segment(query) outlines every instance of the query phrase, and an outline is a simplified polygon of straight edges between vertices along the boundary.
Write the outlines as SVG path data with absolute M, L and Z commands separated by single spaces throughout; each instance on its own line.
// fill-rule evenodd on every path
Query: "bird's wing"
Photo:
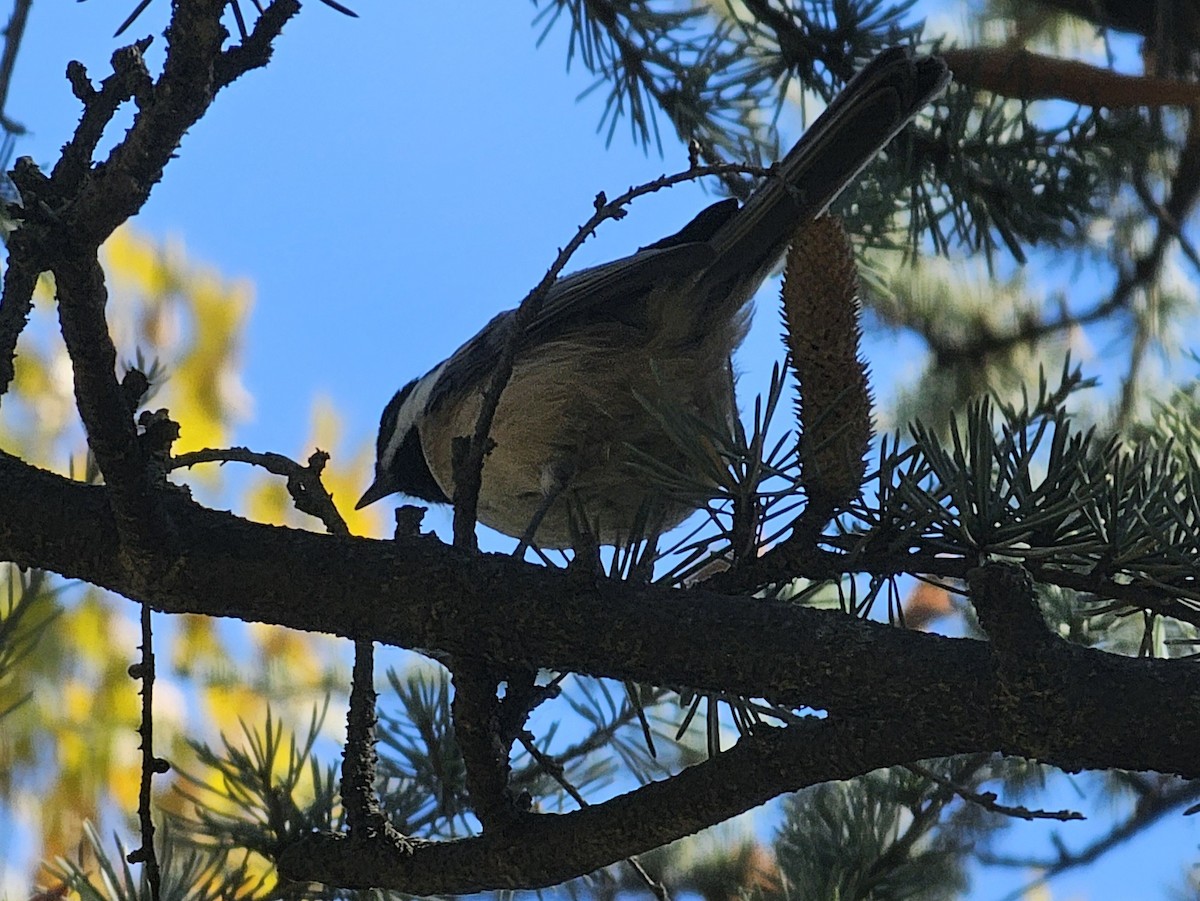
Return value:
M 545 343 L 565 334 L 577 333 L 581 327 L 620 324 L 638 330 L 646 327 L 646 298 L 654 288 L 665 280 L 677 282 L 699 274 L 713 259 L 713 251 L 708 244 L 700 242 L 665 246 L 662 241 L 629 256 L 571 274 L 554 282 L 520 343 Z M 436 386 L 429 397 L 425 409 L 430 412 L 461 391 L 463 386 L 480 384 L 486 380 L 511 332 L 517 310 L 508 310 L 497 315 L 483 329 L 461 346 L 445 364 Z
M 542 342 L 584 326 L 620 323 L 635 328 L 645 327 L 646 299 L 653 289 L 667 280 L 678 283 L 698 274 L 713 260 L 712 247 L 702 241 L 664 245 L 660 242 L 626 257 L 576 272 L 560 279 L 552 286 L 527 331 L 528 339 Z

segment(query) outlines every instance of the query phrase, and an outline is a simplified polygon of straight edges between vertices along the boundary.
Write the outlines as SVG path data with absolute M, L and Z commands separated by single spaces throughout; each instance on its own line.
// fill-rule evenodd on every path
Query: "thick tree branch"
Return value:
M 989 672 L 985 646 L 979 642 L 949 641 L 789 605 L 732 598 L 698 590 L 687 591 L 586 580 L 495 555 L 467 555 L 430 538 L 391 542 L 343 538 L 257 524 L 199 506 L 173 490 L 163 500 L 188 551 L 171 580 L 155 580 L 151 601 L 157 610 L 225 616 L 474 656 L 504 667 L 532 666 L 735 692 L 865 715 L 884 706 L 915 703 L 946 709 L 985 701 L 980 689 L 943 685 L 947 673 L 981 684 Z M 0 452 L 0 558 L 87 581 L 136 598 L 139 588 L 117 556 L 112 514 L 103 488 L 82 485 L 40 470 Z M 669 650 L 680 645 L 680 623 L 689 623 L 696 635 L 720 635 L 730 648 L 753 647 L 755 653 L 708 655 Z
M 220 52 L 227 34 L 220 22 L 225 0 L 199 0 L 177 4 L 167 32 L 167 60 L 150 98 L 142 102 L 127 137 L 114 148 L 102 167 L 96 167 L 73 201 L 68 218 L 77 241 L 96 247 L 117 227 L 141 208 L 186 133 L 208 109 L 217 91 L 247 69 L 264 64 L 270 53 L 257 49 L 277 36 L 284 22 L 298 11 L 296 0 L 276 0 L 258 22 L 246 44 L 257 50 Z
M 279 860 L 281 872 L 291 878 L 349 887 L 389 887 L 420 895 L 550 886 L 692 833 L 768 801 L 777 794 L 826 781 L 844 779 L 885 765 L 897 756 L 920 755 L 938 729 L 931 724 L 897 716 L 887 721 L 860 720 L 838 721 L 812 719 L 784 729 L 768 729 L 744 738 L 733 748 L 666 781 L 655 782 L 604 803 L 563 814 L 521 814 L 511 828 L 456 842 L 421 844 L 409 855 L 395 852 L 383 842 L 353 843 L 336 836 L 315 836 L 289 848 Z
M 149 603 L 165 612 L 228 616 L 480 658 L 504 669 L 529 666 L 767 698 L 781 704 L 822 708 L 834 715 L 889 721 L 898 710 L 963 743 L 962 749 L 1036 755 L 1063 768 L 1118 767 L 1200 776 L 1192 738 L 1200 728 L 1200 706 L 1182 702 L 1200 695 L 1200 669 L 1189 662 L 1123 658 L 1053 640 L 1044 648 L 1040 689 L 1017 698 L 1008 713 L 1013 731 L 997 736 L 993 720 L 999 686 L 987 643 L 915 633 L 790 604 L 686 590 L 587 580 L 495 555 L 466 555 L 429 538 L 390 542 L 328 536 L 256 524 L 194 504 L 179 492 L 165 491 L 163 500 L 187 551 L 169 578 L 150 579 L 147 589 L 116 553 L 115 528 L 104 490 L 67 481 L 0 453 L 0 558 L 82 579 Z M 721 653 L 699 654 L 679 624 L 687 623 L 691 636 L 721 636 Z
M 270 41 L 298 7 L 294 0 L 276 0 L 236 56 L 222 55 L 221 47 L 228 36 L 220 22 L 225 0 L 196 0 L 176 4 L 167 32 L 168 52 L 161 78 L 152 83 L 141 56 L 149 41 L 138 42 L 113 54 L 113 75 L 93 89 L 81 64 L 68 66 L 68 78 L 85 112 L 48 178 L 28 160 L 19 161 L 13 174 L 25 205 L 9 209 L 21 223 L 10 245 L 10 270 L 6 275 L 4 304 L 0 312 L 0 385 L 6 389 L 12 378 L 14 346 L 27 318 L 32 288 L 40 272 L 50 268 L 55 274 L 61 325 L 73 366 L 78 407 L 111 498 L 118 532 L 124 541 L 121 551 L 145 562 L 172 543 L 172 528 L 157 499 L 128 405 L 115 378 L 116 354 L 105 319 L 106 289 L 95 251 L 114 229 L 141 208 L 186 131 L 204 114 L 218 89 L 248 67 L 264 64 L 269 55 Z M 92 159 L 101 136 L 119 107 L 133 97 L 139 106 L 133 125 L 100 167 Z M 212 72 L 218 60 L 226 64 L 218 80 Z
M 53 476 L 0 453 L 0 557 L 79 578 L 148 602 L 158 610 L 228 616 L 472 656 L 504 670 L 533 665 L 645 682 L 723 691 L 829 710 L 828 720 L 757 734 L 706 764 L 596 807 L 559 817 L 515 813 L 479 838 L 446 845 L 314 841 L 286 860 L 293 874 L 349 885 L 389 885 L 413 892 L 461 892 L 487 887 L 549 884 L 662 844 L 804 785 L 934 756 L 989 750 L 1035 758 L 1068 770 L 1108 767 L 1200 775 L 1193 745 L 1200 717 L 1200 669 L 1188 662 L 1124 658 L 1068 644 L 1047 632 L 1030 646 L 941 638 L 791 605 L 705 592 L 585 580 L 499 556 L 468 555 L 428 538 L 389 542 L 322 535 L 260 525 L 195 505 L 182 492 L 159 492 L 186 552 L 170 572 L 147 579 L 120 557 L 106 491 Z M 1012 636 L 1005 615 L 1033 623 L 1028 593 L 989 568 L 983 609 L 1006 610 L 992 632 Z M 684 621 L 695 635 L 721 635 L 721 654 L 700 654 L 678 627 Z
M 171 553 L 174 531 L 160 502 L 162 494 L 154 490 L 147 462 L 139 442 L 132 411 L 116 378 L 116 351 L 109 334 L 104 313 L 107 295 L 103 272 L 93 250 L 88 249 L 54 267 L 61 328 L 73 366 L 77 407 L 87 429 L 89 443 L 110 492 L 117 531 L 122 540 L 121 554 L 130 553 L 142 564 L 156 556 L 151 542 L 161 542 L 160 549 Z
M 466 784 L 473 808 L 485 830 L 504 828 L 517 810 L 512 803 L 508 785 L 510 773 L 510 743 L 502 735 L 500 724 L 500 703 L 497 696 L 499 681 L 495 670 L 477 660 L 455 657 L 451 667 L 455 689 L 452 710 L 455 735 L 465 766 Z

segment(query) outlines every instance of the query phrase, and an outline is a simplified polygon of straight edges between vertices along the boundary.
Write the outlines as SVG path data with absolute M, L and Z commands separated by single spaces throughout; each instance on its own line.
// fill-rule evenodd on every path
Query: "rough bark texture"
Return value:
M 316 838 L 282 860 L 290 875 L 347 885 L 388 885 L 418 894 L 552 883 L 676 838 L 802 786 L 925 757 L 995 750 L 1038 759 L 1070 771 L 1107 766 L 1200 776 L 1194 749 L 1200 706 L 1180 701 L 1200 695 L 1200 669 L 1189 661 L 1133 660 L 1071 645 L 1040 628 L 1026 579 L 1001 566 L 974 572 L 991 642 L 929 636 L 827 612 L 697 590 L 675 591 L 592 580 L 495 556 L 471 556 L 427 538 L 392 542 L 324 535 L 256 524 L 196 505 L 182 492 L 164 491 L 159 499 L 175 526 L 183 556 L 164 558 L 162 571 L 135 574 L 123 560 L 105 489 L 73 483 L 0 454 L 0 557 L 48 569 L 148 601 L 160 611 L 204 613 L 469 655 L 506 668 L 535 665 L 596 675 L 744 694 L 829 711 L 829 719 L 745 737 L 735 749 L 680 775 L 574 814 L 517 817 L 511 825 L 455 846 L 422 845 L 384 854 L 378 868 L 366 865 L 365 849 Z M 703 636 L 707 652 L 696 653 L 696 636 Z
M 423 843 L 372 827 L 347 836 L 312 836 L 284 851 L 279 867 L 294 878 L 352 887 L 379 886 L 422 895 L 551 885 L 695 832 L 790 790 L 929 757 L 995 751 L 1037 759 L 1064 769 L 1117 768 L 1200 776 L 1194 738 L 1200 728 L 1200 668 L 1192 662 L 1124 658 L 1068 644 L 1045 629 L 1026 573 L 1000 564 L 971 569 L 963 558 L 900 554 L 874 575 L 930 571 L 967 579 L 989 642 L 935 637 L 828 612 L 700 589 L 676 590 L 610 581 L 456 549 L 424 537 L 385 542 L 260 525 L 194 504 L 184 490 L 164 487 L 155 460 L 114 372 L 115 358 L 105 318 L 106 291 L 95 253 L 99 244 L 144 203 L 187 130 L 199 120 L 218 91 L 246 70 L 264 64 L 284 22 L 298 10 L 294 0 L 271 2 L 242 44 L 224 49 L 223 0 L 175 0 L 163 73 L 153 81 L 142 62 L 143 41 L 114 55 L 113 75 L 96 88 L 78 63 L 67 74 L 85 112 L 50 176 L 25 159 L 13 171 L 25 206 L 8 210 L 21 225 L 11 239 L 0 314 L 0 395 L 12 381 L 13 357 L 38 274 L 55 272 L 62 327 L 75 371 L 78 406 L 107 486 L 73 483 L 0 452 L 0 559 L 91 582 L 164 612 L 221 616 L 441 652 L 470 662 L 457 684 L 478 675 L 477 706 L 459 705 L 475 754 L 468 783 L 483 802 L 484 835 L 456 842 Z M 495 676 L 539 668 L 755 697 L 827 713 L 780 728 L 760 728 L 721 754 L 667 779 L 570 814 L 530 815 L 507 805 L 505 747 L 493 748 L 501 711 L 493 690 Z M 1194 24 L 1182 4 L 1158 4 L 1159 17 L 1147 20 L 1133 3 L 1063 3 L 1054 5 L 1086 15 L 1097 10 L 1148 35 L 1164 33 L 1165 13 L 1185 32 Z M 134 124 L 102 164 L 92 157 L 117 108 L 132 98 L 138 103 Z M 836 578 L 847 557 L 812 547 L 801 560 L 809 577 Z M 346 780 L 360 789 L 359 820 L 371 827 L 370 758 Z M 1195 191 L 1181 195 L 1167 210 L 1190 209 Z M 370 737 L 369 711 L 361 711 L 362 734 Z M 359 676 L 370 684 L 366 655 Z

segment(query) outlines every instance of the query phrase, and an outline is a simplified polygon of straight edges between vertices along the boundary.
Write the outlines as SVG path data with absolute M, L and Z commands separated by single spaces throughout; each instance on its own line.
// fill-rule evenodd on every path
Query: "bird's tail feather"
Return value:
M 883 51 L 867 64 L 846 86 L 746 202 L 742 209 L 723 224 L 710 240 L 716 257 L 705 278 L 721 284 L 748 274 L 755 285 L 778 260 L 799 223 L 819 216 L 857 175 L 926 104 L 941 93 L 951 78 L 943 61 L 935 57 L 913 57 L 906 48 L 897 47 Z

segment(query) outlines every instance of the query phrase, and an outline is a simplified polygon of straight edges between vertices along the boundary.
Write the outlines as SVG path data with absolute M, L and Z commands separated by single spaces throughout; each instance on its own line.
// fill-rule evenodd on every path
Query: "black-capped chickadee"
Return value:
M 872 159 L 950 80 L 945 63 L 934 57 L 913 58 L 906 49 L 892 48 L 881 53 L 853 78 L 742 207 L 732 198 L 710 205 L 680 231 L 626 257 L 565 276 L 553 285 L 533 321 L 519 340 L 512 376 L 499 401 L 490 435 L 494 444 L 483 464 L 478 520 L 499 531 L 545 548 L 570 547 L 581 534 L 600 544 L 622 543 L 654 498 L 658 530 L 680 523 L 703 499 L 660 498 L 643 462 L 647 457 L 687 474 L 694 467 L 653 412 L 675 404 L 726 434 L 737 409 L 727 363 L 748 329 L 748 300 L 778 262 L 799 223 L 819 216 Z M 443 362 L 396 393 L 383 411 L 377 442 L 376 478 L 356 505 L 358 509 L 396 492 L 440 504 L 453 500 L 452 439 L 474 433 L 483 392 L 510 331 L 513 311 L 501 313 Z

